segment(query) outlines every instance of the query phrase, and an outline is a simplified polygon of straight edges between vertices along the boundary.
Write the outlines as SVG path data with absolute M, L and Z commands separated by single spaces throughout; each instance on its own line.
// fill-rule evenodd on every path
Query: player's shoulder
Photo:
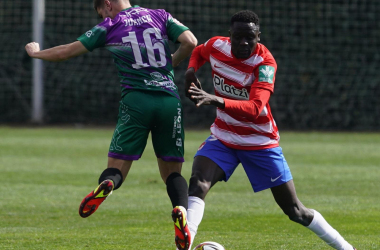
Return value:
M 261 57 L 263 60 L 261 64 L 269 65 L 267 64 L 269 64 L 277 66 L 277 64 L 272 54 L 266 46 L 261 43 L 258 43 L 257 45 L 258 47 L 256 51 L 257 55 Z
M 151 9 L 143 7 L 136 5 L 135 5 L 131 7 L 123 10 L 118 14 L 130 16 L 131 15 L 138 15 L 146 13 L 153 11 L 153 9 Z
M 220 36 L 216 36 L 211 38 L 204 43 L 204 46 L 211 50 L 216 48 L 222 46 L 223 44 L 228 45 L 230 44 L 229 38 L 227 37 Z
M 204 44 L 206 46 L 211 46 L 217 41 L 226 41 L 230 39 L 227 37 L 220 36 L 216 36 L 214 37 L 213 37 L 207 40 Z
M 164 9 L 147 9 L 148 12 L 154 15 L 165 16 L 171 13 L 168 12 Z
M 160 19 L 163 22 L 166 22 L 170 15 L 163 9 L 152 9 L 141 7 L 136 5 L 134 6 L 123 10 L 118 13 L 113 19 L 107 17 L 103 22 L 97 25 L 104 27 L 108 30 L 118 27 L 129 26 L 138 26 L 141 24 L 146 23 L 159 22 Z
M 146 13 L 152 16 L 154 16 L 154 18 L 160 20 L 164 20 L 166 21 L 170 19 L 173 19 L 172 15 L 166 10 L 164 9 L 154 9 L 144 8 L 146 11 Z
M 117 22 L 117 20 L 112 19 L 108 17 L 106 18 L 101 22 L 99 23 L 94 27 L 99 28 L 104 30 L 108 30 L 114 26 Z
M 155 16 L 162 16 L 162 17 L 166 16 L 166 12 L 167 13 L 164 9 L 151 9 L 143 7 L 141 7 L 137 5 L 134 6 L 129 8 L 121 11 L 114 19 L 116 20 L 117 18 L 122 19 L 129 18 L 136 19 L 142 16 L 150 16 L 148 15 Z

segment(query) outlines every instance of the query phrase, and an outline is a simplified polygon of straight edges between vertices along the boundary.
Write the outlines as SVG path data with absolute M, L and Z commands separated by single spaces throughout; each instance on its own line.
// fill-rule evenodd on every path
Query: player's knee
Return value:
M 300 208 L 295 205 L 293 206 L 288 208 L 284 210 L 284 213 L 288 216 L 291 221 L 298 223 L 305 226 L 308 226 L 310 223 L 311 222 L 309 214 L 307 213 L 307 209 L 302 207 Z
M 189 196 L 194 196 L 204 199 L 206 195 L 211 187 L 211 183 L 201 179 L 198 175 L 192 175 L 190 179 L 189 186 Z

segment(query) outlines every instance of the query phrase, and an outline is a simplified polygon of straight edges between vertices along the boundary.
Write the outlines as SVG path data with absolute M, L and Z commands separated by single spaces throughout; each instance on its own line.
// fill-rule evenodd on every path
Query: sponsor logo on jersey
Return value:
M 162 81 L 148 80 L 144 79 L 145 84 L 148 86 L 155 86 L 167 88 L 171 90 L 175 90 L 176 89 L 176 85 L 171 81 Z
M 274 73 L 274 67 L 265 65 L 261 66 L 259 66 L 259 75 L 258 82 L 264 82 L 273 83 Z
M 85 34 L 89 39 L 93 33 L 92 30 L 90 30 L 86 32 Z
M 248 100 L 249 98 L 249 94 L 246 88 L 239 89 L 234 87 L 233 85 L 224 84 L 225 80 L 225 79 L 215 74 L 213 80 L 215 89 L 218 93 L 237 99 L 244 100 Z
M 137 26 L 145 23 L 149 23 L 153 22 L 153 21 L 150 15 L 143 15 L 145 16 L 141 16 L 135 19 L 131 18 L 128 18 L 124 20 L 125 24 L 125 26 Z
M 161 73 L 157 72 L 153 72 L 150 74 L 153 79 L 157 81 L 160 81 L 164 79 L 164 78 Z

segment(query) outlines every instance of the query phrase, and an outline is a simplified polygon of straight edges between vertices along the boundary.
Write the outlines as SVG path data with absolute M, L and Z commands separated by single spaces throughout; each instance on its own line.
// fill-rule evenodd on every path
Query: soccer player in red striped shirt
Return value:
M 211 136 L 203 142 L 195 155 L 189 189 L 188 223 L 193 240 L 204 213 L 204 198 L 213 185 L 222 180 L 227 181 L 238 165 L 242 163 L 255 193 L 270 188 L 277 203 L 289 219 L 308 228 L 333 248 L 341 250 L 351 250 L 355 249 L 333 228 L 326 221 L 317 211 L 305 207 L 298 199 L 290 170 L 279 146 L 279 133 L 268 102 L 274 90 L 275 77 L 277 69 L 277 64 L 271 53 L 260 41 L 259 18 L 254 12 L 246 10 L 237 13 L 231 17 L 230 37 L 213 37 L 205 43 L 195 48 L 192 54 L 186 76 L 186 86 L 187 96 L 195 102 L 198 107 L 204 105 L 213 105 L 217 107 L 217 116 L 211 127 Z M 212 69 L 212 77 L 215 90 L 215 95 L 208 94 L 200 88 L 200 84 L 195 73 L 205 62 L 210 62 Z

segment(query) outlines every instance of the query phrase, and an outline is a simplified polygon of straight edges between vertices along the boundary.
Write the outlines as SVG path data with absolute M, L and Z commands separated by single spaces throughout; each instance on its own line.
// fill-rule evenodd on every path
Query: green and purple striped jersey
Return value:
M 100 47 L 104 47 L 111 52 L 118 70 L 119 77 L 121 78 L 121 83 L 122 95 L 129 89 L 164 91 L 178 98 L 179 98 L 177 86 L 174 83 L 174 74 L 172 64 L 172 59 L 169 44 L 169 40 L 176 42 L 179 35 L 188 29 L 169 13 L 162 9 L 153 10 L 137 6 L 133 6 L 120 12 L 114 19 L 107 18 L 77 39 L 90 51 Z

